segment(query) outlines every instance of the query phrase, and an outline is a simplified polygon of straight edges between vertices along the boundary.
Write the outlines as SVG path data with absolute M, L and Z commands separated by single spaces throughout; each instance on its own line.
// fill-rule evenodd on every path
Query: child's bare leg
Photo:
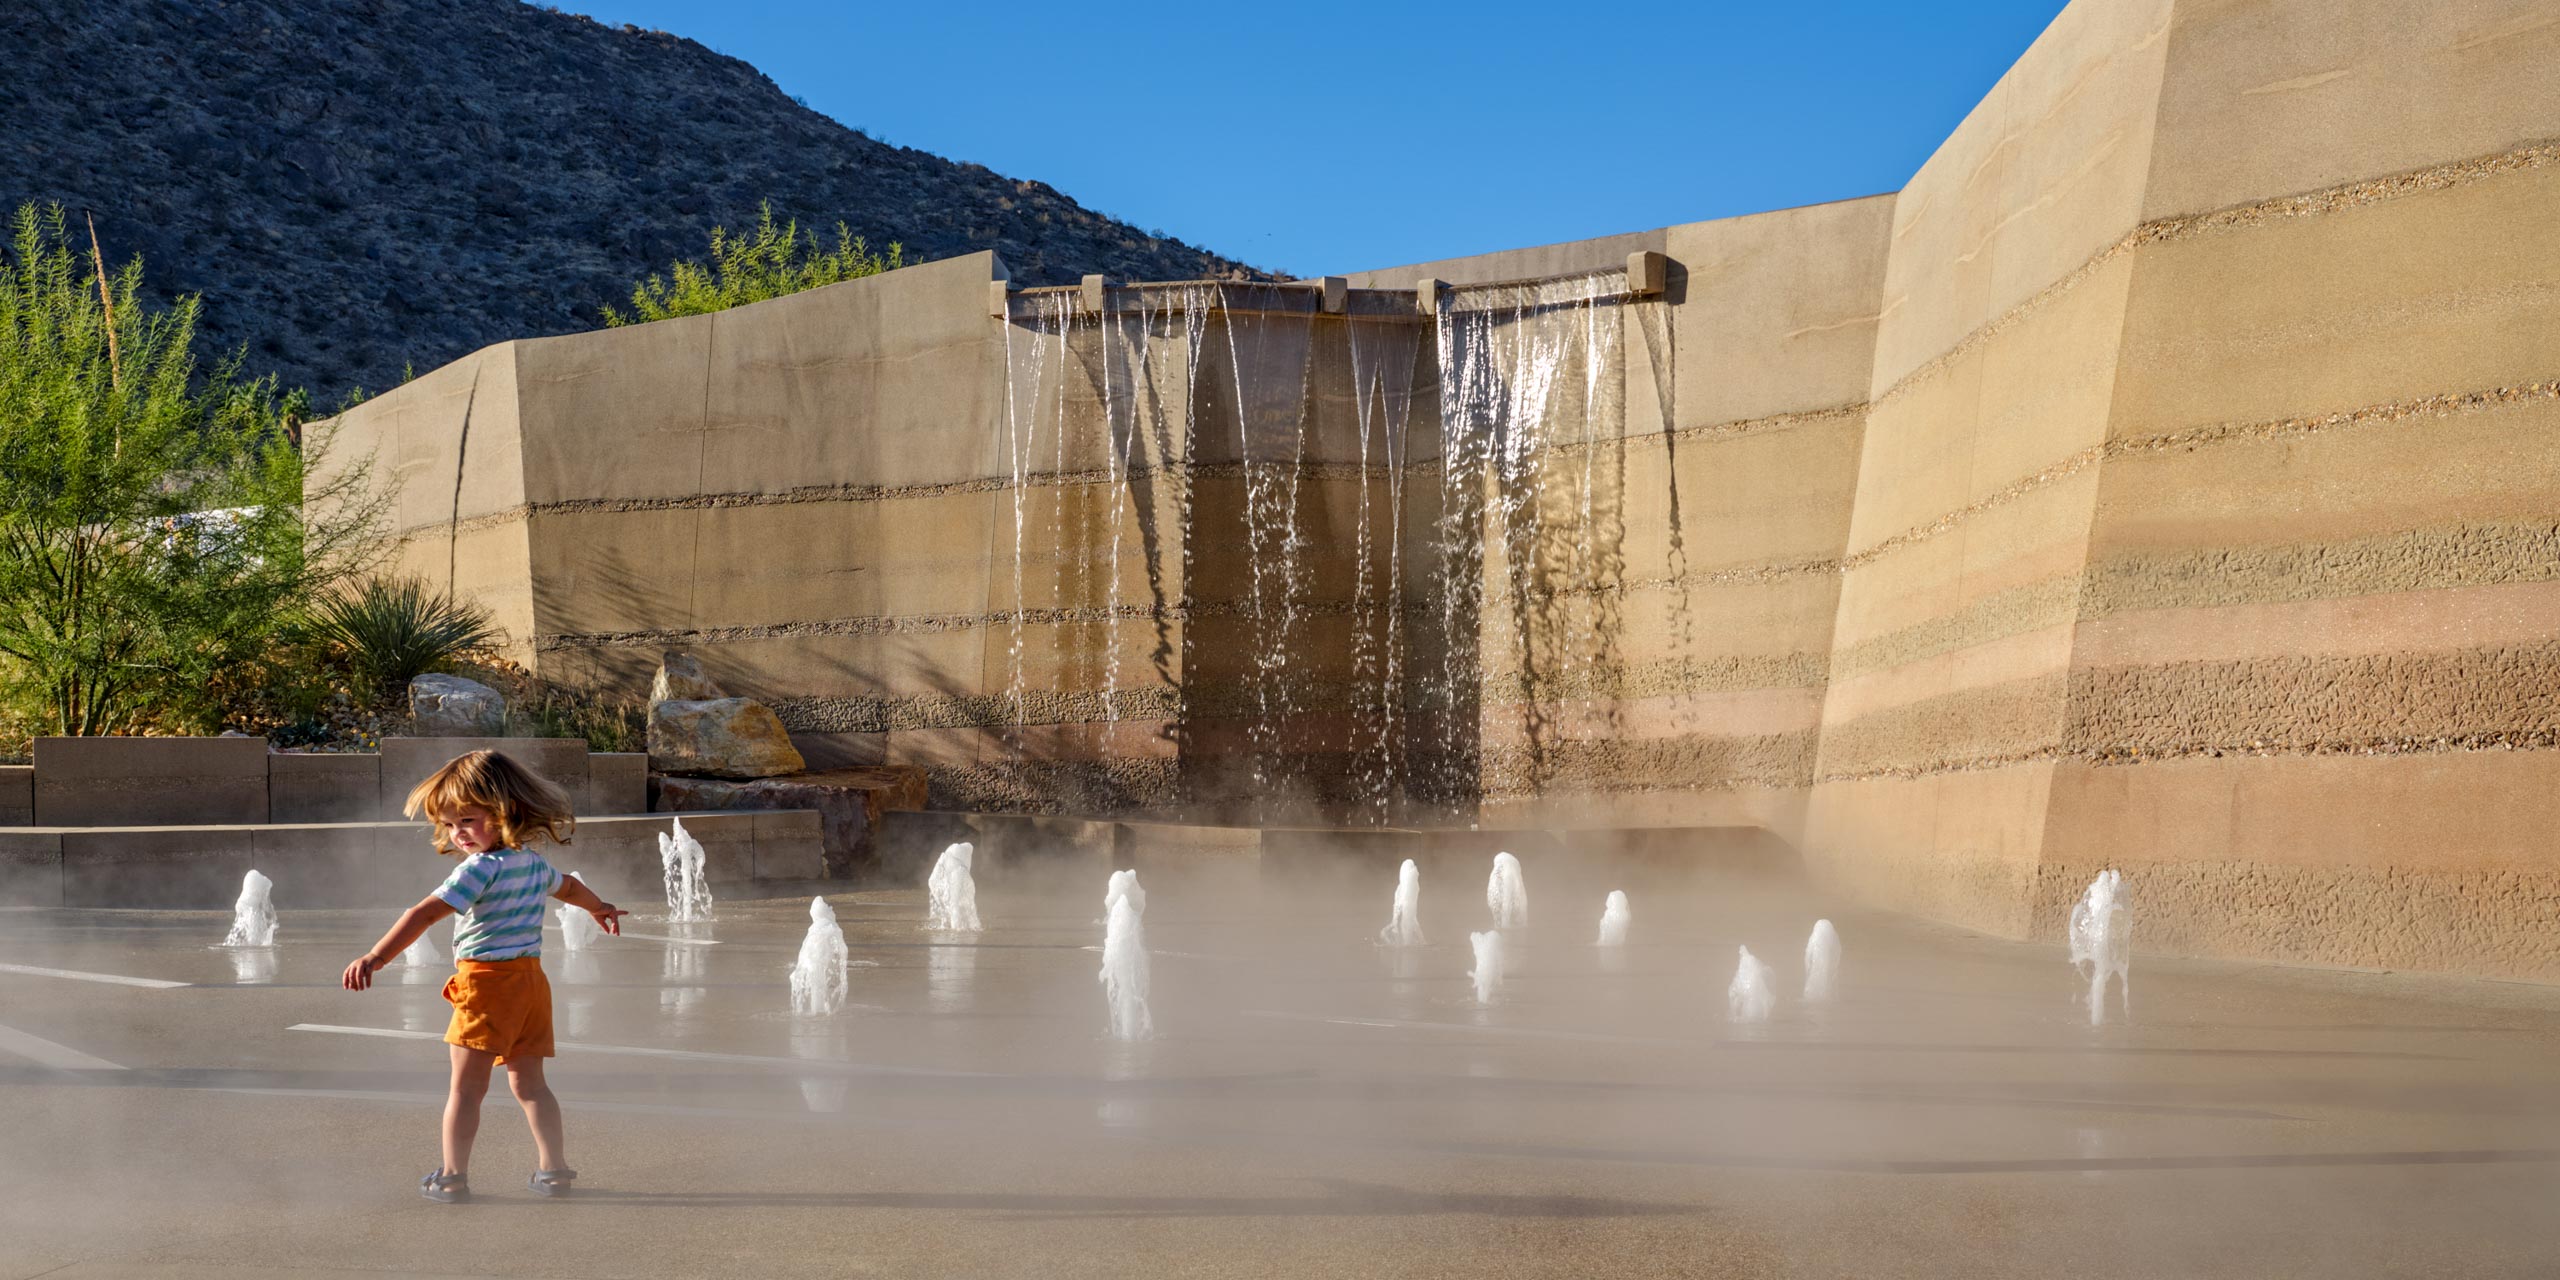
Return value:
M 487 1052 L 449 1045 L 452 1071 L 450 1089 L 442 1126 L 443 1162 L 447 1173 L 466 1174 L 495 1055 Z
M 513 1094 L 523 1108 L 537 1148 L 538 1168 L 546 1170 L 566 1169 L 564 1125 L 561 1110 L 544 1074 L 544 1060 L 536 1056 L 507 1064 Z

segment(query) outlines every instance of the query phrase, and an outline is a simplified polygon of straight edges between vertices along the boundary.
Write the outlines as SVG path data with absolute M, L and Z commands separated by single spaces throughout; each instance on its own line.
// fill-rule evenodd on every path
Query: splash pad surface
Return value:
M 1577 904 L 1623 881 L 1645 926 L 1625 948 L 1596 948 L 1580 910 L 1507 933 L 1503 999 L 1473 1000 L 1467 932 L 1487 927 L 1482 898 L 1445 872 L 1421 896 L 1429 946 L 1378 946 L 1377 905 L 1395 866 L 1317 883 L 1258 883 L 1147 872 L 1154 1037 L 1111 1041 L 1094 979 L 1103 930 L 1096 883 L 985 885 L 979 935 L 925 930 L 923 890 L 829 894 L 851 947 L 849 1002 L 832 1016 L 793 1015 L 785 976 L 809 922 L 807 896 L 721 901 L 708 924 L 647 920 L 578 954 L 548 947 L 578 1198 L 555 1206 L 511 1193 L 531 1155 L 502 1088 L 493 1090 L 474 1175 L 481 1201 L 459 1210 L 420 1203 L 410 1191 L 443 1094 L 441 975 L 395 966 L 364 996 L 336 990 L 336 971 L 380 929 L 380 914 L 286 911 L 270 972 L 205 945 L 221 913 L 6 912 L 0 932 L 0 1189 L 21 1212 L 0 1248 L 0 1275 L 224 1275 L 220 1268 L 431 1275 L 462 1214 L 480 1252 L 544 1275 L 1248 1275 L 1503 1274 L 2360 1275 L 2458 1258 L 2474 1274 L 2535 1274 L 2560 1265 L 2560 1124 L 2552 1098 L 2560 993 L 2542 987 L 2149 958 L 2135 1017 L 2092 1029 L 2059 945 L 2016 945 L 1866 914 L 1778 882 L 1578 880 L 1532 862 L 1530 876 Z M 1794 955 L 1816 916 L 1833 918 L 1850 951 L 1834 1004 L 1805 1005 Z M 1781 999 L 1767 1024 L 1729 1024 L 1723 994 L 1739 944 L 1769 958 Z

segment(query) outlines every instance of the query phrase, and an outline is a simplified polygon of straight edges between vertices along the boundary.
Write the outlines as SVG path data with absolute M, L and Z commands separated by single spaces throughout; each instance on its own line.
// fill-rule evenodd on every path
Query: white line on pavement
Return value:
M 1385 1029 L 1434 1031 L 1470 1035 L 1583 1042 L 1660 1045 L 1678 1045 L 1692 1042 L 1664 1038 L 1630 1036 L 1554 1029 L 1480 1026 L 1412 1019 L 1341 1017 L 1260 1010 L 1241 1011 L 1244 1017 Z
M 674 936 L 626 931 L 616 934 L 609 934 L 603 936 L 637 940 L 644 940 L 686 945 L 706 946 L 719 945 L 719 940 L 678 937 Z M 555 933 L 562 932 L 556 923 L 544 925 L 546 932 Z
M 1192 959 L 1210 960 L 1228 963 L 1249 963 L 1247 958 L 1227 955 L 1149 948 L 1146 953 L 1150 956 L 1159 956 Z M 1100 953 L 1104 949 L 1098 945 L 1085 945 L 1076 948 L 1081 951 L 1091 953 Z
M 806 1121 L 808 1111 L 760 1111 L 737 1108 L 718 1108 L 608 1101 L 572 1096 L 567 1103 L 578 1110 L 654 1115 Z M 448 1099 L 445 1093 L 261 1087 L 230 1087 L 212 1091 L 239 1096 L 325 1099 L 392 1103 L 406 1106 L 439 1107 Z M 493 1089 L 484 1101 L 484 1108 L 512 1110 L 518 1105 L 501 1090 Z
M 991 1079 L 1006 1078 L 1000 1073 L 975 1072 L 869 1065 L 830 1060 L 719 1053 L 662 1048 L 558 1041 L 554 1047 L 563 1052 L 582 1052 L 603 1055 L 659 1057 L 680 1060 L 775 1067 L 807 1072 L 881 1076 Z M 302 1023 L 289 1026 L 287 1030 L 401 1039 L 442 1041 L 442 1032 Z
M 191 983 L 12 964 L 0 964 L 0 972 L 5 972 L 130 986 L 153 989 L 167 989 L 189 987 Z
M 26 1058 L 46 1067 L 70 1070 L 124 1070 L 122 1066 L 0 1023 L 0 1050 Z

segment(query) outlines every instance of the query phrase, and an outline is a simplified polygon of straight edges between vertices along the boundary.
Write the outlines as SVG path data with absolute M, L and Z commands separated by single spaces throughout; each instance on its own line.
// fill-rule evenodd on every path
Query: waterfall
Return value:
M 1313 407 L 1309 392 L 1314 320 L 1281 314 L 1258 315 L 1239 325 L 1237 306 L 1220 310 L 1239 468 L 1243 484 L 1241 511 L 1248 589 L 1243 605 L 1250 629 L 1251 695 L 1255 705 L 1248 731 L 1255 798 L 1267 800 L 1280 777 L 1273 768 L 1288 739 L 1285 732 L 1297 712 L 1304 673 L 1291 671 L 1306 597 L 1307 540 L 1300 527 L 1301 491 L 1308 464 L 1308 433 Z
M 1225 282 L 1111 287 L 1097 313 L 1078 289 L 1028 290 L 1008 303 L 999 465 L 994 624 L 1005 627 L 1002 684 L 978 698 L 1004 747 L 981 771 L 1024 808 L 1108 812 L 1197 799 L 1275 819 L 1312 804 L 1331 821 L 1395 822 L 1414 812 L 1465 818 L 1484 791 L 1534 792 L 1571 764 L 1558 748 L 1614 735 L 1594 709 L 1614 707 L 1625 571 L 1626 278 L 1617 268 L 1541 281 L 1444 288 L 1428 316 L 1406 294 L 1354 289 L 1325 311 L 1310 286 Z M 1161 756 L 1118 725 L 1169 720 Z M 1658 375 L 1667 354 L 1645 329 L 1647 359 Z
M 1390 821 L 1404 785 L 1400 776 L 1404 656 L 1404 515 L 1407 435 L 1414 396 L 1413 377 L 1420 341 L 1419 330 L 1408 326 L 1357 322 L 1345 324 L 1357 438 L 1357 501 L 1354 544 L 1352 679 L 1361 702 L 1353 712 L 1370 720 L 1370 728 L 1353 747 L 1361 801 L 1376 822 Z M 1381 478 L 1385 489 L 1383 503 L 1372 499 Z
M 1518 785 L 1533 791 L 1545 781 L 1557 732 L 1553 702 L 1569 697 L 1587 706 L 1615 645 L 1615 594 L 1624 570 L 1615 549 L 1623 531 L 1602 518 L 1599 451 L 1623 429 L 1622 270 L 1522 284 L 1456 290 L 1438 318 L 1442 483 L 1440 614 L 1448 636 L 1442 683 L 1452 691 L 1472 683 L 1488 686 L 1486 700 L 1518 702 L 1517 742 L 1496 743 Z M 1496 616 L 1485 617 L 1488 579 L 1500 587 Z

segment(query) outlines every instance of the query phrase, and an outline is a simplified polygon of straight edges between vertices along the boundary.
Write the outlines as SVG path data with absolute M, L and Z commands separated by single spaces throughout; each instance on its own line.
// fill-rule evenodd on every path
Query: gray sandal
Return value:
M 565 1196 L 573 1189 L 572 1184 L 578 1175 L 571 1169 L 537 1170 L 529 1177 L 528 1188 L 537 1195 L 554 1198 Z
M 428 1200 L 449 1204 L 467 1202 L 471 1195 L 466 1174 L 444 1172 L 440 1165 L 437 1170 L 425 1175 L 420 1184 L 420 1194 Z

